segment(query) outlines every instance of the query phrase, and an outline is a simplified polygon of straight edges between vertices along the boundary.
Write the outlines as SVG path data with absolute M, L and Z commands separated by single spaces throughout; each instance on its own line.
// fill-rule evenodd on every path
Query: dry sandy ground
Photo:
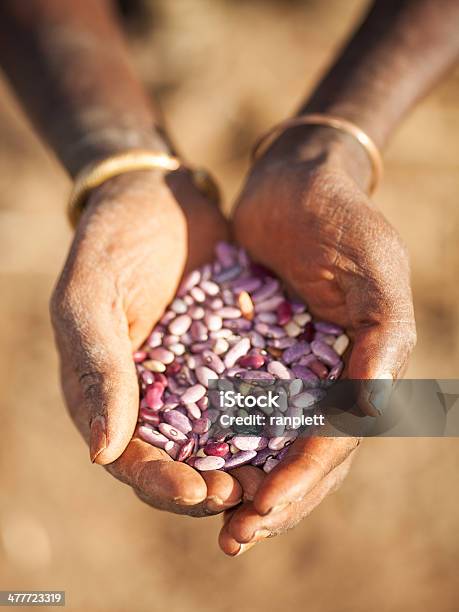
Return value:
M 192 612 L 199 610 L 310 610 L 314 612 L 421 611 L 453 612 L 458 606 L 459 519 L 457 486 L 459 443 L 454 439 L 382 439 L 367 441 L 344 487 L 290 534 L 257 547 L 242 559 L 226 559 L 215 546 L 221 518 L 196 520 L 159 513 L 142 505 L 128 489 L 88 462 L 87 451 L 65 414 L 57 382 L 57 365 L 47 311 L 47 299 L 71 238 L 62 209 L 70 185 L 63 172 L 39 143 L 2 87 L 0 98 L 0 326 L 1 354 L 0 373 L 2 436 L 0 447 L 0 588 L 66 589 L 69 610 Z M 132 37 L 137 67 L 151 90 L 159 95 L 172 131 L 189 158 L 208 165 L 220 178 L 229 202 L 247 165 L 247 153 L 254 136 L 293 110 L 361 8 L 361 1 L 300 2 L 197 0 L 162 1 L 151 6 L 155 24 Z M 396 135 L 386 155 L 386 179 L 376 199 L 408 243 L 413 259 L 413 282 L 420 340 L 408 372 L 414 377 L 457 377 L 459 358 L 458 274 L 459 182 L 459 75 L 457 71 L 417 108 Z

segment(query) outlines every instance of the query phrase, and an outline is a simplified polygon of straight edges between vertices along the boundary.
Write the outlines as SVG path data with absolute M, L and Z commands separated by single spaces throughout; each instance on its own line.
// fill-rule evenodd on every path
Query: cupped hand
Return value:
M 51 314 L 60 360 L 62 384 L 67 405 L 73 420 L 89 445 L 92 462 L 106 465 L 110 473 L 133 488 L 139 497 L 156 508 L 198 516 L 221 511 L 239 502 L 241 492 L 238 482 L 229 475 L 221 472 L 199 473 L 186 464 L 175 462 L 164 452 L 133 436 L 138 416 L 139 390 L 132 352 L 141 345 L 173 297 L 183 272 L 211 260 L 215 241 L 227 238 L 227 226 L 216 205 L 207 200 L 195 187 L 188 172 L 183 170 L 165 175 L 159 171 L 134 172 L 112 179 L 94 191 L 78 225 L 68 258 L 51 300 Z
M 375 379 L 395 380 L 403 373 L 416 338 L 407 253 L 397 233 L 373 204 L 334 153 L 325 150 L 318 156 L 316 142 L 313 155 L 280 156 L 269 154 L 258 162 L 250 173 L 235 208 L 234 225 L 236 238 L 254 259 L 272 269 L 304 300 L 315 317 L 341 324 L 352 337 L 352 349 L 347 358 L 347 378 L 370 381 L 361 386 L 359 405 L 368 415 L 378 416 L 388 398 L 380 396 L 370 382 Z M 340 483 L 349 468 L 350 459 L 360 440 L 352 437 L 330 438 L 298 438 L 280 465 L 266 476 L 254 468 L 240 468 L 238 475 L 243 487 L 251 489 L 250 502 L 230 514 L 222 530 L 220 544 L 227 555 L 245 550 L 244 546 L 294 525 Z

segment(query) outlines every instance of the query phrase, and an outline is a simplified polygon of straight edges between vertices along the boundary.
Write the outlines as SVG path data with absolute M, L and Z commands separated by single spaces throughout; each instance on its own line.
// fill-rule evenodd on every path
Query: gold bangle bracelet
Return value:
M 258 139 L 252 151 L 252 160 L 254 161 L 258 158 L 265 152 L 267 148 L 280 133 L 292 127 L 305 125 L 326 126 L 346 133 L 354 137 L 361 145 L 365 151 L 370 162 L 372 171 L 372 178 L 369 187 L 369 195 L 373 193 L 379 184 L 383 174 L 383 164 L 381 155 L 378 148 L 370 137 L 359 127 L 351 121 L 333 115 L 314 113 L 288 119 L 276 125 Z
M 139 149 L 125 151 L 95 162 L 82 169 L 75 180 L 68 204 L 68 216 L 72 226 L 76 227 L 91 191 L 113 177 L 133 171 L 160 169 L 167 171 L 175 171 L 184 166 L 178 158 L 164 153 L 159 153 L 147 150 Z M 198 189 L 214 201 L 219 202 L 219 193 L 217 185 L 208 172 L 203 169 L 191 169 L 193 181 Z

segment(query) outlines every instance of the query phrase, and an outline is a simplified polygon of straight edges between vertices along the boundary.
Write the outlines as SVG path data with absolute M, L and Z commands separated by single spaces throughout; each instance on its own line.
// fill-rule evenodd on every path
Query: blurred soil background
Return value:
M 2 436 L 0 447 L 0 589 L 66 589 L 68 610 L 190 612 L 308 610 L 312 612 L 421 611 L 451 612 L 458 609 L 459 516 L 458 505 L 459 440 L 453 439 L 378 439 L 366 441 L 345 485 L 290 534 L 256 547 L 240 559 L 224 558 L 216 543 L 221 517 L 199 520 L 159 513 L 141 504 L 129 489 L 89 463 L 87 450 L 65 413 L 58 385 L 57 363 L 48 316 L 47 300 L 71 239 L 64 212 L 70 182 L 33 133 L 4 84 L 0 88 L 0 373 Z M 133 2 L 122 2 L 136 66 L 151 93 L 159 97 L 171 132 L 189 160 L 209 166 L 221 180 L 228 206 L 246 169 L 249 149 L 256 136 L 294 110 L 366 4 L 358 0 L 172 0 Z M 419 340 L 408 374 L 412 377 L 459 377 L 459 244 L 459 73 L 458 69 L 421 104 L 398 131 L 386 154 L 386 178 L 375 199 L 407 242 L 411 253 Z

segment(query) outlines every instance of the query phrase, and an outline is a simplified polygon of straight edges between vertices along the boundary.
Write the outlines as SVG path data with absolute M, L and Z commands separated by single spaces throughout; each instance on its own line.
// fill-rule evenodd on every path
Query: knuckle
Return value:
M 83 371 L 79 376 L 79 381 L 85 401 L 90 404 L 97 405 L 102 409 L 102 402 L 104 394 L 105 381 L 105 377 L 103 373 L 99 371 L 91 370 L 93 371 Z

